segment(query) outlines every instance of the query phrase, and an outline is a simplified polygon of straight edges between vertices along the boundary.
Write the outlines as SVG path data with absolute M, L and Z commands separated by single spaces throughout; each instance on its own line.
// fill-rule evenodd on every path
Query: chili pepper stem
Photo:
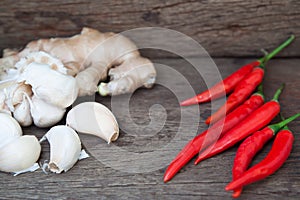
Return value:
M 300 116 L 300 113 L 298 113 L 292 116 L 287 119 L 286 119 L 283 121 L 279 123 L 271 125 L 268 127 L 271 128 L 274 132 L 275 133 L 276 133 L 285 126 L 289 123 L 294 120 Z
M 281 88 L 278 88 L 274 95 L 272 100 L 274 101 L 278 101 L 279 97 L 281 94 L 285 86 L 284 82 L 280 87 Z
M 262 63 L 265 63 L 269 61 L 270 59 L 276 55 L 283 49 L 289 45 L 295 38 L 294 34 L 293 36 L 292 34 L 288 39 L 276 48 L 270 53 L 269 53 L 263 57 L 258 60 Z
M 261 83 L 257 88 L 257 92 L 256 90 L 255 94 L 259 95 L 264 99 L 265 99 L 263 91 L 263 83 Z
M 290 130 L 286 124 L 281 130 L 286 130 L 290 131 Z M 282 114 L 283 113 L 280 113 L 280 117 L 283 122 L 285 119 Z

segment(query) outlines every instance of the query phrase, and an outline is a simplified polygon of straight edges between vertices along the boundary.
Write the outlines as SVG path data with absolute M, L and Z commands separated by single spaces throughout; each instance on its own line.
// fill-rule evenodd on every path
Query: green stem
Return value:
M 290 130 L 286 124 L 281 130 Z M 280 117 L 283 122 L 285 119 L 282 114 L 283 113 L 280 113 Z
M 268 126 L 270 128 L 274 131 L 274 135 L 275 134 L 281 129 L 289 123 L 294 120 L 300 116 L 300 113 L 298 113 L 292 116 L 287 119 L 286 119 L 283 121 L 282 121 L 279 123 Z
M 263 62 L 262 61 L 258 67 L 262 69 L 263 70 L 265 70 L 265 63 Z
M 257 88 L 257 91 L 254 93 L 263 97 L 264 100 L 265 98 L 263 91 L 263 82 L 261 83 L 260 84 Z
M 264 64 L 270 60 L 270 59 L 276 55 L 282 50 L 290 44 L 295 38 L 294 34 L 293 36 L 292 34 L 286 41 L 272 51 L 272 52 L 267 54 L 263 57 L 259 59 L 259 62 L 263 64 Z
M 277 89 L 274 95 L 272 100 L 274 101 L 278 101 L 279 97 L 283 90 L 285 86 L 284 82 L 283 84 L 281 84 L 280 88 Z

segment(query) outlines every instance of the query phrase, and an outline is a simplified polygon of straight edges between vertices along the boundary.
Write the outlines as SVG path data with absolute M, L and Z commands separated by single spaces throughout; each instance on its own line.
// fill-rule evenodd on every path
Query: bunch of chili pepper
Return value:
M 228 190 L 234 190 L 233 197 L 236 198 L 240 196 L 242 189 L 242 187 L 249 184 L 260 180 L 272 174 L 280 168 L 284 163 L 287 159 L 291 151 L 294 138 L 292 132 L 288 129 L 287 124 L 295 119 L 300 116 L 300 113 L 299 113 L 279 123 L 271 125 L 261 130 L 256 132 L 245 140 L 243 142 L 239 147 L 236 154 L 232 171 L 233 178 L 232 182 L 227 185 L 225 189 Z M 260 162 L 247 170 L 250 163 L 253 158 L 274 135 L 276 135 L 273 145 L 270 151 L 266 157 Z
M 224 151 L 233 146 L 255 132 L 259 130 L 267 125 L 279 114 L 280 110 L 280 105 L 278 101 L 279 96 L 283 89 L 284 85 L 282 85 L 276 92 L 272 100 L 266 103 L 257 109 L 247 117 L 236 125 L 217 141 L 210 147 L 199 153 L 199 155 L 195 162 L 197 164 L 202 161 L 220 153 Z
M 271 101 L 264 104 L 264 97 L 262 93 L 262 87 L 261 83 L 264 75 L 264 69 L 265 63 L 284 48 L 290 44 L 294 38 L 292 35 L 291 37 L 269 54 L 262 58 L 246 65 L 241 68 L 225 79 L 208 90 L 196 96 L 181 103 L 183 106 L 200 103 L 207 102 L 220 97 L 224 94 L 224 88 L 226 94 L 231 94 L 223 107 L 214 115 L 206 121 L 210 123 L 215 122 L 209 129 L 198 135 L 188 143 L 180 153 L 176 156 L 167 169 L 164 176 L 164 181 L 167 182 L 187 163 L 196 155 L 200 152 L 199 156 L 195 163 L 196 164 L 200 161 L 222 152 L 253 133 L 268 125 L 271 121 L 280 111 L 280 106 L 278 102 L 278 98 L 284 86 L 278 89 L 278 90 Z M 255 89 L 257 88 L 258 92 L 254 94 L 247 100 L 247 99 Z
M 226 116 L 224 121 L 221 120 L 211 126 L 209 129 L 198 135 L 188 143 L 180 153 L 176 157 L 171 163 L 166 171 L 164 178 L 165 182 L 169 181 L 177 172 L 195 156 L 198 154 L 201 149 L 204 149 L 212 143 L 214 142 L 225 133 L 240 122 L 242 120 L 246 118 L 250 114 L 262 105 L 264 104 L 264 97 L 262 89 L 262 85 L 260 85 L 257 92 L 255 93 L 246 101 L 238 108 Z
M 223 106 L 216 112 L 211 116 L 206 119 L 206 124 L 214 123 L 236 108 L 246 100 L 260 83 L 262 82 L 264 74 L 264 67 L 267 62 L 278 53 L 287 46 L 295 39 L 294 35 L 293 35 L 269 54 L 257 60 L 242 67 L 238 70 L 208 90 L 205 91 L 192 98 L 189 99 L 182 102 L 181 103 L 182 106 L 186 106 L 194 104 L 207 102 L 221 97 L 225 94 L 230 94 L 227 100 Z

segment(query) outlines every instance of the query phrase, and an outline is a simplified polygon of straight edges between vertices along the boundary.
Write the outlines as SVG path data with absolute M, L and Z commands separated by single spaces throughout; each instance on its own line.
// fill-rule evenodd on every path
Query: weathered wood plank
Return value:
M 97 160 L 95 156 L 78 162 L 69 172 L 58 175 L 54 174 L 46 175 L 40 170 L 15 177 L 4 173 L 0 173 L 1 184 L 0 189 L 0 199 L 22 199 L 26 198 L 43 199 L 81 199 L 85 198 L 92 199 L 172 199 L 231 199 L 231 194 L 224 191 L 224 187 L 231 179 L 231 168 L 237 145 L 231 149 L 196 166 L 191 162 L 169 183 L 164 184 L 162 178 L 167 164 L 161 168 L 151 172 L 143 173 L 128 173 L 116 170 Z M 173 93 L 164 87 L 156 85 L 152 90 L 140 89 L 135 92 L 130 102 L 130 113 L 135 122 L 144 125 L 150 122 L 148 112 L 151 105 L 159 103 L 164 107 L 167 113 L 167 119 L 162 130 L 155 134 L 148 137 L 141 135 L 142 139 L 128 132 L 122 131 L 119 139 L 115 144 L 121 148 L 133 152 L 141 153 L 141 159 L 144 152 L 157 150 L 167 145 L 174 137 L 180 125 L 181 111 L 189 108 L 180 108 L 177 100 Z M 245 188 L 242 195 L 243 199 L 298 199 L 300 192 L 299 160 L 300 154 L 300 138 L 297 134 L 300 130 L 299 119 L 289 125 L 295 134 L 295 140 L 292 153 L 288 160 L 277 173 L 266 179 Z M 289 116 L 300 111 L 299 99 L 300 73 L 298 69 L 299 59 L 276 59 L 269 62 L 264 85 L 266 95 L 269 100 L 281 82 L 286 82 L 286 87 L 280 99 L 284 116 Z M 153 60 L 157 63 L 163 63 L 172 67 L 177 70 L 188 79 L 197 92 L 204 89 L 201 78 L 186 61 L 177 59 L 165 59 L 161 60 Z M 216 59 L 215 61 L 222 75 L 226 76 L 242 65 L 250 61 L 246 59 Z M 24 134 L 35 134 L 39 139 L 48 129 L 40 129 L 33 126 L 24 129 Z M 99 139 L 89 136 L 80 135 L 81 139 L 85 141 L 84 145 L 95 143 L 104 143 Z M 49 157 L 49 145 L 44 141 L 42 148 L 41 162 Z M 201 119 L 210 113 L 210 104 L 200 105 Z M 255 164 L 264 157 L 271 146 L 270 142 L 265 149 L 254 159 Z M 108 106 L 111 104 L 111 98 L 96 96 L 96 100 Z M 206 127 L 202 119 L 199 125 L 199 132 Z M 174 153 L 179 152 L 179 146 L 173 148 Z M 190 108 L 192 113 L 199 106 L 194 106 Z M 132 167 L 137 167 L 137 162 L 131 162 Z M 157 162 L 163 158 L 155 158 L 152 163 Z M 190 123 L 185 123 L 186 129 L 189 130 Z M 122 154 L 117 152 L 117 157 L 121 158 Z M 127 119 L 119 119 L 123 124 Z M 144 130 L 148 133 L 152 130 Z M 133 124 L 126 124 L 127 127 Z M 178 88 L 183 87 L 178 84 Z M 152 127 L 155 132 L 156 127 Z M 63 120 L 60 124 L 64 124 Z
M 108 31 L 121 32 L 130 29 L 151 26 L 169 28 L 184 33 L 199 42 L 213 56 L 256 56 L 261 55 L 260 48 L 271 49 L 293 33 L 299 38 L 300 34 L 300 1 L 294 0 L 260 0 L 249 1 L 237 0 L 227 0 L 223 1 L 217 0 L 183 1 L 185 0 L 165 1 L 156 0 L 148 1 L 133 1 L 129 0 L 121 1 L 96 1 L 68 0 L 64 1 L 56 0 L 47 0 L 41 1 L 35 0 L 25 1 L 2 0 L 0 7 L 0 49 L 11 47 L 20 48 L 28 42 L 42 37 L 69 36 L 77 33 L 85 26 L 90 26 L 102 31 Z M 280 55 L 282 56 L 300 56 L 299 46 L 300 40 L 298 40 Z M 157 57 L 166 57 L 166 55 L 156 51 L 150 54 Z M 165 42 L 159 34 L 154 37 L 159 41 Z

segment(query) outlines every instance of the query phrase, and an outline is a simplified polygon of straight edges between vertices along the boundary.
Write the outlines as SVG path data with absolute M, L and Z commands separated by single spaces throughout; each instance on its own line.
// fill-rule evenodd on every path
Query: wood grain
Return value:
M 237 0 L 192 0 L 188 1 L 182 0 L 167 1 L 155 0 L 150 1 L 126 0 L 108 1 L 60 0 L 46 0 L 42 1 L 34 0 L 24 1 L 2 0 L 0 7 L 0 49 L 9 47 L 20 48 L 30 41 L 39 38 L 63 36 L 69 36 L 78 33 L 85 26 L 97 28 L 98 30 L 120 32 L 139 27 L 162 27 L 172 29 L 183 33 L 199 42 L 212 56 L 233 57 L 262 56 L 261 49 L 271 50 L 292 33 L 300 38 L 300 0 L 253 0 L 249 1 Z M 279 55 L 283 57 L 295 57 L 300 56 L 300 40 L 298 40 L 286 50 Z M 163 58 L 171 55 L 156 51 L 146 53 L 151 56 Z M 160 34 L 153 36 L 157 41 L 165 42 Z M 193 51 L 187 49 L 191 55 L 193 55 Z
M 0 189 L 0 199 L 121 199 L 225 199 L 231 199 L 231 194 L 224 191 L 224 187 L 231 179 L 231 168 L 237 145 L 222 154 L 205 161 L 196 166 L 191 162 L 178 173 L 171 182 L 164 184 L 162 178 L 167 165 L 163 165 L 160 169 L 145 173 L 128 173 L 116 170 L 97 160 L 95 156 L 78 162 L 69 172 L 58 175 L 54 174 L 45 174 L 40 170 L 15 177 L 5 173 L 0 173 L 1 184 Z M 180 125 L 181 112 L 186 109 L 197 110 L 198 106 L 187 108 L 180 108 L 176 97 L 173 92 L 162 86 L 156 85 L 152 90 L 140 89 L 134 93 L 130 102 L 130 113 L 135 123 L 144 124 L 150 123 L 148 113 L 150 106 L 159 103 L 166 109 L 167 119 L 162 130 L 151 136 L 140 138 L 122 130 L 120 137 L 115 145 L 128 151 L 140 153 L 141 157 L 145 151 L 154 151 L 167 145 L 174 137 Z M 264 180 L 245 187 L 242 195 L 242 199 L 298 199 L 300 192 L 299 160 L 300 154 L 300 138 L 298 134 L 300 130 L 300 120 L 298 119 L 288 125 L 295 134 L 295 140 L 292 153 L 287 161 L 278 172 Z M 300 85 L 298 65 L 300 59 L 274 59 L 268 64 L 264 86 L 267 99 L 271 98 L 274 92 L 282 82 L 286 82 L 286 87 L 280 98 L 283 114 L 287 117 L 300 111 L 299 99 Z M 159 59 L 153 61 L 170 66 L 188 79 L 195 92 L 205 89 L 203 80 L 186 61 L 179 59 Z M 214 59 L 222 76 L 226 76 L 242 65 L 247 63 L 250 59 Z M 201 119 L 199 125 L 199 132 L 205 129 L 204 119 L 210 112 L 210 104 L 200 105 Z M 33 134 L 40 138 L 47 130 L 32 126 L 24 129 L 24 134 Z M 41 162 L 49 158 L 49 145 L 44 141 L 42 148 Z M 112 98 L 96 96 L 96 100 L 110 107 Z M 254 163 L 262 159 L 270 148 L 272 143 L 268 143 L 265 149 L 255 158 Z M 80 135 L 81 139 L 90 143 L 103 142 L 99 139 Z M 179 151 L 179 147 L 173 147 L 174 154 Z M 120 124 L 127 121 L 123 118 L 119 119 Z M 185 123 L 186 129 L 189 130 L 190 123 Z M 159 162 L 161 158 L 156 158 L 152 163 Z M 132 161 L 131 165 L 136 167 L 137 163 Z M 179 85 L 175 87 L 181 88 L 183 86 Z M 168 77 L 171 82 L 173 77 Z M 65 124 L 64 120 L 59 124 Z

